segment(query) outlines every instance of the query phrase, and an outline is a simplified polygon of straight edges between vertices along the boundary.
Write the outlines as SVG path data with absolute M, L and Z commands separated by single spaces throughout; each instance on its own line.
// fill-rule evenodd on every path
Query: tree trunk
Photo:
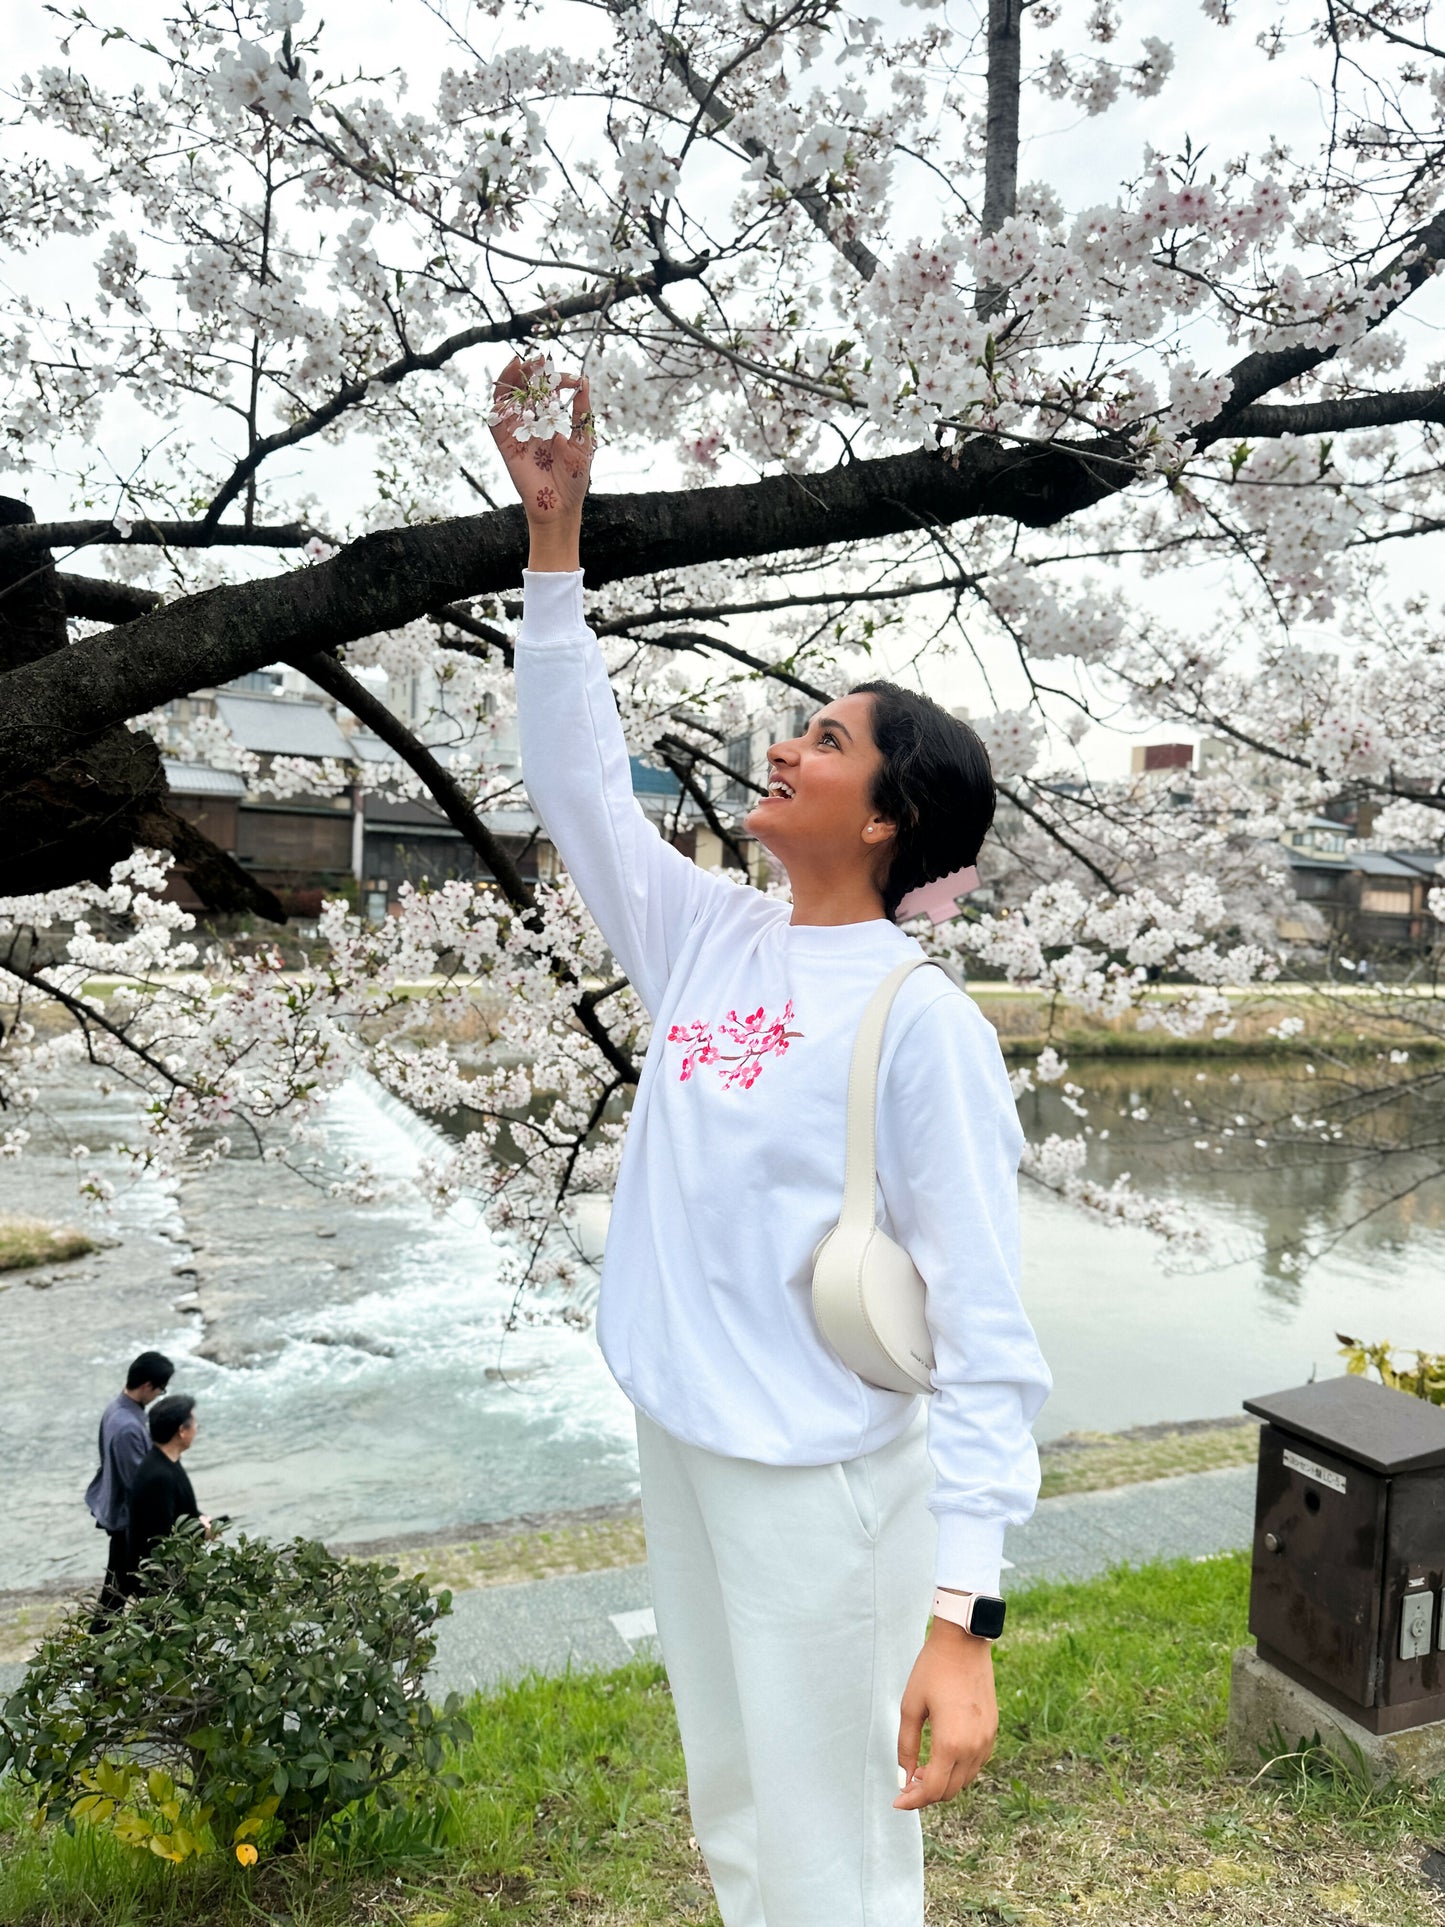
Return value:
M 986 152 L 985 193 L 981 224 L 984 235 L 991 235 L 1016 212 L 1021 76 L 1021 20 L 1024 0 L 989 0 L 987 43 Z M 976 294 L 976 310 L 982 318 L 991 318 L 1003 306 L 1004 292 L 1000 287 L 980 287 Z
M 38 893 L 83 882 L 108 883 L 112 866 L 142 847 L 171 850 L 205 905 L 220 911 L 250 910 L 276 922 L 285 921 L 279 902 L 173 808 L 158 746 L 148 734 L 116 724 L 93 734 L 63 732 L 50 763 L 10 790 L 5 799 L 6 834 L 0 842 L 0 896 Z M 0 552 L 0 672 L 24 668 L 69 648 L 65 596 L 48 549 L 25 551 Z M 33 524 L 33 513 L 25 502 L 0 496 L 0 530 Z

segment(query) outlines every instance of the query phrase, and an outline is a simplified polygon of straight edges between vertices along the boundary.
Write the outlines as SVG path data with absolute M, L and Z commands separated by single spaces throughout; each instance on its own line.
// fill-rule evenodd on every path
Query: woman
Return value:
M 633 800 L 627 751 L 601 654 L 583 618 L 578 532 L 594 446 L 587 382 L 575 383 L 570 432 L 548 434 L 542 365 L 513 360 L 497 383 L 494 434 L 527 513 L 531 544 L 515 663 L 524 777 L 536 810 L 613 952 L 654 1019 L 614 1199 L 597 1318 L 602 1353 L 635 1407 L 652 1593 L 686 1757 L 692 1815 L 726 1927 L 917 1927 L 924 1917 L 919 1809 L 968 1785 L 990 1754 L 997 1723 L 990 1641 L 964 1629 L 970 1595 L 997 1595 L 1005 1525 L 1030 1515 L 1039 1477 L 1029 1426 L 1050 1385 L 1018 1296 L 1016 1165 L 1022 1139 L 995 1036 L 972 1002 L 938 970 L 906 978 L 889 1018 L 880 1070 L 877 1150 L 882 1224 L 926 1278 L 938 1370 L 926 1422 L 922 1400 L 866 1385 L 827 1348 L 811 1316 L 811 1253 L 841 1209 L 846 1085 L 853 1040 L 870 993 L 918 945 L 891 920 L 904 892 L 973 861 L 993 815 L 993 783 L 978 739 L 937 706 L 888 684 L 867 684 L 824 706 L 801 736 L 770 748 L 768 792 L 746 827 L 787 869 L 792 906 L 702 871 L 656 834 Z M 932 1737 L 928 1767 L 917 1764 L 924 1724 Z

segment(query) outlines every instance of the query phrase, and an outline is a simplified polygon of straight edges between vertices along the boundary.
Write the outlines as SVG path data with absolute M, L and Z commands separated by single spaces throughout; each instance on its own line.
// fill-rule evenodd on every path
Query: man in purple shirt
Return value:
M 125 1601 L 128 1576 L 128 1500 L 138 1472 L 151 1447 L 144 1411 L 166 1391 L 174 1370 L 173 1362 L 156 1350 L 141 1353 L 129 1367 L 124 1388 L 105 1409 L 99 1427 L 99 1467 L 84 1496 L 97 1525 L 110 1536 L 107 1566 L 92 1632 L 102 1631 Z

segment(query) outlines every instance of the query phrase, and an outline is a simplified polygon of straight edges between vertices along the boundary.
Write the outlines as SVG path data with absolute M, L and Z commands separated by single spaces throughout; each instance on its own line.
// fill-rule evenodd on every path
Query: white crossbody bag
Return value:
M 931 1392 L 934 1352 L 925 1316 L 926 1285 L 908 1254 L 876 1225 L 876 1128 L 878 1075 L 886 1021 L 901 983 L 916 969 L 935 960 L 918 956 L 898 966 L 874 992 L 863 1014 L 851 1056 L 847 1099 L 845 1176 L 842 1209 L 837 1225 L 820 1241 L 813 1254 L 812 1301 L 815 1319 L 826 1342 L 851 1370 L 878 1387 L 908 1393 Z

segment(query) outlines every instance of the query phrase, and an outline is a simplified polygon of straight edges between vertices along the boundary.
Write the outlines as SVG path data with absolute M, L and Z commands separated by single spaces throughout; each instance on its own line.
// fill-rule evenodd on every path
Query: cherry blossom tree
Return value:
M 423 95 L 390 68 L 390 48 L 352 68 L 296 0 L 187 0 L 152 26 L 62 9 L 55 58 L 12 86 L 3 184 L 5 442 L 12 498 L 0 522 L 0 782 L 10 827 L 0 859 L 0 962 L 12 1011 L 0 1058 L 6 1148 L 23 1151 L 27 1108 L 58 1059 L 79 1051 L 147 1093 L 137 1161 L 303 1153 L 316 1108 L 359 1061 L 421 1111 L 469 1113 L 477 1129 L 426 1174 L 436 1197 L 477 1193 L 531 1275 L 577 1284 L 585 1270 L 556 1230 L 572 1193 L 608 1190 L 647 1021 L 567 884 L 529 886 L 481 821 L 501 777 L 480 721 L 507 711 L 524 518 L 498 502 L 486 420 L 491 375 L 515 350 L 590 376 L 604 446 L 583 529 L 588 581 L 632 751 L 668 767 L 727 843 L 734 833 L 709 781 L 740 731 L 831 692 L 883 649 L 918 673 L 964 658 L 1005 695 L 980 722 L 1005 799 L 983 910 L 924 934 L 938 950 L 1042 992 L 1048 1008 L 1224 1036 L 1244 990 L 1284 968 L 1282 832 L 1341 794 L 1381 810 L 1376 831 L 1438 853 L 1445 823 L 1445 658 L 1426 556 L 1444 531 L 1445 364 L 1433 356 L 1445 245 L 1445 45 L 1427 0 L 1310 0 L 1259 29 L 1245 0 L 1208 0 L 1187 30 L 1222 74 L 1270 61 L 1319 92 L 1317 140 L 1183 126 L 1169 104 L 1174 51 L 1107 0 L 1075 19 L 1042 0 L 991 0 L 956 21 L 930 0 L 864 19 L 835 0 L 716 1 L 670 12 L 623 0 L 414 10 L 446 50 Z M 430 796 L 497 879 L 413 893 L 379 929 L 331 903 L 310 968 L 198 936 L 162 890 L 175 863 L 213 912 L 276 916 L 280 906 L 171 808 L 160 753 L 217 758 L 216 732 L 172 730 L 164 705 L 277 660 L 297 668 L 389 745 L 390 771 L 272 769 L 271 784 L 380 780 Z M 1103 117 L 1129 109 L 1156 117 L 1131 177 L 1084 205 L 1067 179 L 1019 181 L 1022 130 L 1050 113 Z M 1375 1156 L 1369 1105 L 1435 1101 L 1432 1063 L 1392 1048 L 1313 1111 L 1255 1120 L 1264 1143 Z M 1089 780 L 1075 746 L 1119 715 L 1209 738 L 1213 754 L 1183 806 L 1160 782 Z M 1085 1175 L 1086 1127 L 1030 1148 L 1030 1175 L 1094 1211 L 1181 1233 L 1176 1211 Z M 444 760 L 388 706 L 380 679 L 430 672 L 472 749 Z M 490 1050 L 471 1062 L 436 1040 L 478 998 L 495 1014 Z M 1410 984 L 1378 1003 L 1402 1037 L 1445 1027 Z M 607 454 L 646 458 L 665 486 L 607 493 Z M 421 1014 L 400 986 L 430 975 L 442 988 Z M 1018 1081 L 1063 1077 L 1053 1051 Z

